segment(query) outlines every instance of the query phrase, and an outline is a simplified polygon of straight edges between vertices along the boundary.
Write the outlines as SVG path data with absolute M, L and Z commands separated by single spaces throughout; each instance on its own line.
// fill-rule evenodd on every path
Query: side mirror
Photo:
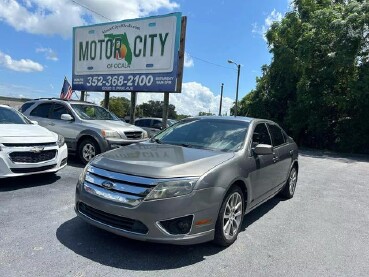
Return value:
M 273 147 L 271 145 L 263 144 L 259 144 L 254 148 L 253 152 L 257 155 L 266 155 L 273 154 Z
M 33 121 L 30 122 L 34 125 L 38 125 L 38 121 L 31 120 Z
M 61 116 L 61 120 L 70 121 L 74 120 L 73 119 L 73 117 L 69 114 L 62 114 Z

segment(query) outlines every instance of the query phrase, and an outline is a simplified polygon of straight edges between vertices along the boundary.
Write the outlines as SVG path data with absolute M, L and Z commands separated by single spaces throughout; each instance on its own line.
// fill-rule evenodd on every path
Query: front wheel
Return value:
M 237 186 L 232 188 L 227 194 L 222 204 L 218 217 L 215 228 L 215 233 L 214 242 L 221 246 L 228 246 L 232 244 L 236 240 L 242 224 L 244 207 L 244 197 L 241 189 Z
M 95 140 L 94 140 L 90 138 L 85 138 L 80 144 L 78 149 L 79 155 L 80 160 L 85 164 L 86 164 L 98 154 L 100 153 L 100 151 L 98 145 Z
M 280 193 L 281 196 L 288 199 L 292 198 L 294 195 L 295 190 L 297 182 L 298 174 L 297 168 L 294 165 L 291 170 L 287 181 L 284 187 Z

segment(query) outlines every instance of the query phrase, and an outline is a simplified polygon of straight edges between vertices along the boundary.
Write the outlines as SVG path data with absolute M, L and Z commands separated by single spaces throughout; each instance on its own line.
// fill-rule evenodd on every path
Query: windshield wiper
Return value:
M 162 144 L 161 140 L 156 138 L 152 138 L 151 141 L 154 142 L 159 143 L 157 144 Z

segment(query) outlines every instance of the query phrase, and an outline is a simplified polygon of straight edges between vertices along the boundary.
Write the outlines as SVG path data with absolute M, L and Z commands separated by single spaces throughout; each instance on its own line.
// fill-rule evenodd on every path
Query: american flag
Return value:
M 66 78 L 65 77 L 62 89 L 60 94 L 60 98 L 63 99 L 69 99 L 71 98 L 73 93 L 72 88 L 70 84 Z

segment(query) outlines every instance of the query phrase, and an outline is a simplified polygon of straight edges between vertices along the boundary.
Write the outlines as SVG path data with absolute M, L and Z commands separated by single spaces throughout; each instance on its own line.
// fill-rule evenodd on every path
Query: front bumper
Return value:
M 143 142 L 148 140 L 148 138 L 140 139 L 117 139 L 109 138 L 104 141 L 106 141 L 105 146 L 105 151 L 113 149 L 135 143 Z
M 25 152 L 30 151 L 32 147 L 2 147 L 2 150 L 0 152 L 0 179 L 10 177 L 24 176 L 36 174 L 57 172 L 58 171 L 67 165 L 67 161 L 68 153 L 66 143 L 61 147 L 56 146 L 45 147 L 44 151 L 49 150 L 57 150 L 55 157 L 53 159 L 41 162 L 35 163 L 29 163 L 13 162 L 10 158 L 9 153 L 20 151 Z
M 214 229 L 222 197 L 224 192 L 222 188 L 212 188 L 195 191 L 188 195 L 174 198 L 148 201 L 144 201 L 135 207 L 126 207 L 119 203 L 100 198 L 85 191 L 82 185 L 78 184 L 76 189 L 75 210 L 78 216 L 93 225 L 119 235 L 129 238 L 144 241 L 173 244 L 195 244 L 213 240 L 214 236 Z M 126 230 L 110 224 L 105 221 L 94 218 L 81 211 L 80 206 L 80 202 L 105 214 L 121 217 L 140 222 L 146 226 L 148 231 L 144 233 L 139 233 Z M 191 227 L 189 232 L 185 234 L 171 234 L 165 230 L 159 222 L 189 215 L 193 216 Z

